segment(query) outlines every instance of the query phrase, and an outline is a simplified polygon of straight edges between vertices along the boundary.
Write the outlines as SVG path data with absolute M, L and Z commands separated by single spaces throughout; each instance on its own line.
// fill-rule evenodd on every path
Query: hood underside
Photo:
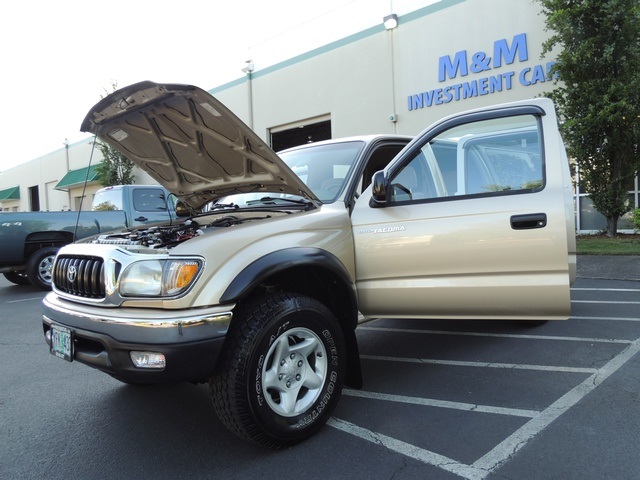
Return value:
M 162 185 L 190 206 L 197 208 L 220 197 L 236 193 L 261 192 L 294 194 L 317 201 L 315 196 L 263 140 L 220 102 L 204 90 L 191 85 L 161 84 L 145 81 L 123 88 L 104 98 L 89 111 L 82 124 L 81 131 L 93 133 L 102 141 L 118 150 Z

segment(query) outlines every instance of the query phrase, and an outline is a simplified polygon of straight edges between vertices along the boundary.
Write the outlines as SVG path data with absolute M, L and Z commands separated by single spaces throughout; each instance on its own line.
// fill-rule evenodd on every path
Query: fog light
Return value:
M 131 351 L 130 354 L 131 359 L 135 367 L 139 368 L 156 369 L 164 369 L 166 365 L 166 362 L 164 354 L 156 352 Z

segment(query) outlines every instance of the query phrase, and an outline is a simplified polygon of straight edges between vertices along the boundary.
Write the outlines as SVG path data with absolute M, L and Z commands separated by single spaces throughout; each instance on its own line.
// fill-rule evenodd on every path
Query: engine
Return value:
M 233 216 L 224 216 L 206 224 L 202 224 L 195 220 L 191 219 L 177 225 L 166 226 L 164 225 L 145 228 L 133 229 L 129 231 L 111 234 L 101 235 L 95 239 L 91 243 L 117 245 L 138 245 L 151 248 L 171 248 L 185 241 L 205 233 L 205 230 L 212 228 L 223 228 L 241 224 L 249 220 L 256 220 L 259 218 L 244 218 Z

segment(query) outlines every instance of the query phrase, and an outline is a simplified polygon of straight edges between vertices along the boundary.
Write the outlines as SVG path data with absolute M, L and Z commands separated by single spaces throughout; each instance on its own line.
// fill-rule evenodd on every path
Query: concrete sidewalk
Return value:
M 583 278 L 606 279 L 619 280 L 629 280 L 640 281 L 640 256 L 622 256 L 600 255 L 579 255 L 577 259 L 577 278 Z

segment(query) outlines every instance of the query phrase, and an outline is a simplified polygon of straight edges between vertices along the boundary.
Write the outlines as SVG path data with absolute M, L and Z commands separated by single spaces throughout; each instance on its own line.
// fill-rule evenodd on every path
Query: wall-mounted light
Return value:
M 248 60 L 244 63 L 246 63 L 246 66 L 240 70 L 242 71 L 242 72 L 246 74 L 251 74 L 254 70 L 254 65 L 252 60 Z
M 398 16 L 395 14 L 391 14 L 386 16 L 383 18 L 383 23 L 386 30 L 390 30 L 396 28 L 398 24 Z

